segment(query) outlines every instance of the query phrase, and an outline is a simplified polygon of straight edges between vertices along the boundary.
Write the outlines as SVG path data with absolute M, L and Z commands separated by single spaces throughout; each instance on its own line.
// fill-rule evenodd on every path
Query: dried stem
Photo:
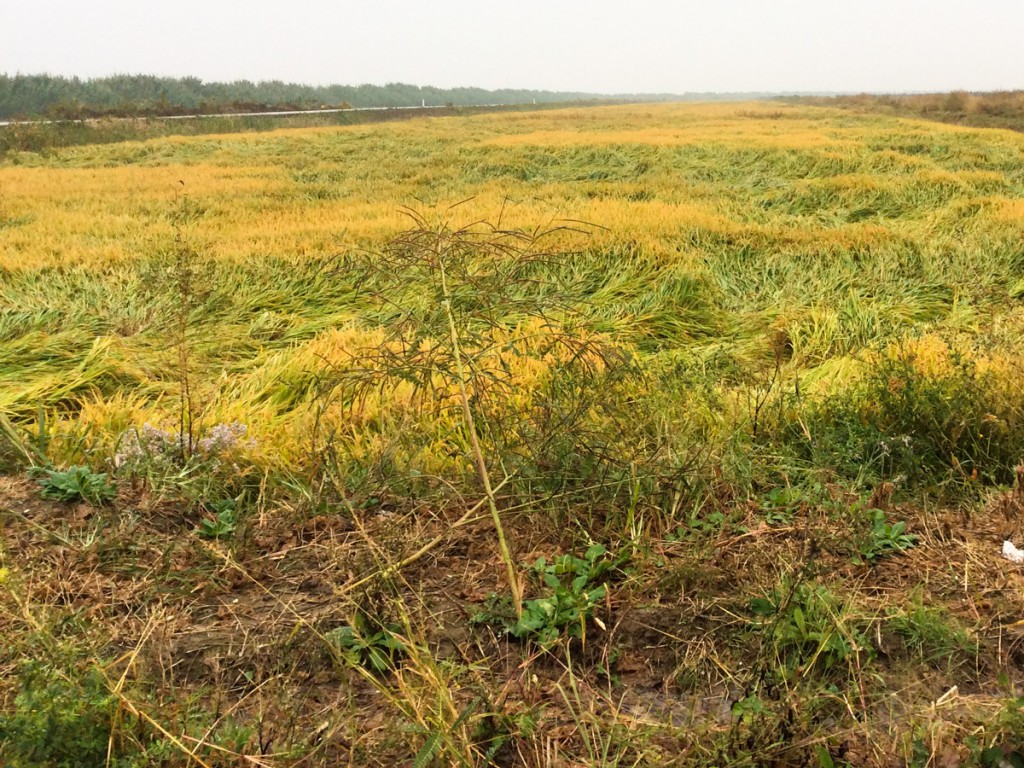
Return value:
M 458 333 L 452 311 L 443 260 L 438 253 L 438 260 L 443 299 L 442 305 L 447 317 L 453 350 L 455 369 L 466 429 L 474 456 L 477 472 L 482 483 L 497 534 L 500 552 L 506 567 L 508 583 L 517 617 L 522 616 L 522 591 L 515 565 L 507 542 L 483 453 L 480 446 L 474 419 L 469 401 Z M 440 251 L 440 240 L 436 245 Z

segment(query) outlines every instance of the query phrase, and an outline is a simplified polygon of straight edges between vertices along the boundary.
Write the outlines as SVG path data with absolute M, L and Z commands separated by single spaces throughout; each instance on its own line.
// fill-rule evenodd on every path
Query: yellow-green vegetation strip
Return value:
M 703 378 L 703 392 L 691 387 L 691 411 L 703 414 L 693 439 L 720 441 L 748 416 L 743 394 L 773 358 L 770 338 L 782 338 L 787 376 L 826 389 L 852 377 L 859 352 L 923 330 L 960 333 L 1002 327 L 1007 349 L 1013 347 L 1024 283 L 1024 137 L 1009 132 L 977 130 L 804 106 L 714 104 L 623 106 L 421 120 L 379 125 L 181 138 L 14 154 L 0 168 L 0 408 L 28 429 L 42 406 L 52 422 L 89 437 L 66 447 L 68 461 L 87 443 L 95 456 L 111 456 L 119 433 L 142 422 L 173 425 L 178 401 L 174 343 L 175 301 L 167 276 L 176 246 L 185 243 L 209 269 L 204 290 L 187 310 L 193 373 L 207 423 L 242 421 L 256 440 L 253 459 L 272 467 L 295 463 L 302 452 L 322 370 L 377 342 L 392 320 L 387 305 L 346 269 L 345 254 L 377 250 L 409 224 L 403 206 L 459 223 L 498 219 L 503 227 L 532 229 L 568 219 L 592 224 L 557 234 L 547 248 L 570 252 L 542 276 L 561 284 L 588 330 L 634 352 L 649 370 Z M 349 425 L 355 452 L 371 450 L 379 424 Z M 408 295 L 387 297 L 398 304 L 423 301 L 422 286 L 409 286 Z M 538 373 L 524 364 L 516 372 L 528 389 Z

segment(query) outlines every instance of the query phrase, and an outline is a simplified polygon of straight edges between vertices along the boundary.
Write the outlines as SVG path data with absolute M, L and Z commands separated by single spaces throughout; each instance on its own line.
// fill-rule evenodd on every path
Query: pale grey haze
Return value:
M 985 90 L 1024 88 L 1024 2 L 1017 0 L 717 0 L 669 2 L 665 0 L 438 0 L 87 0 L 0 0 L 0 73 L 45 73 L 91 77 L 120 73 L 197 76 L 205 80 L 276 79 L 313 84 L 406 82 L 419 85 L 535 88 L 603 92 L 772 91 L 878 91 Z

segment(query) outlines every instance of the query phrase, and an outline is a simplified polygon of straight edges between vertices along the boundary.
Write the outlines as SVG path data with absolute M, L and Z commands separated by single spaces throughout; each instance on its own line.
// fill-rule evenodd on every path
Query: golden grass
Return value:
M 0 230 L 0 267 L 26 269 L 81 263 L 99 264 L 140 255 L 170 231 L 166 213 L 178 195 L 186 194 L 204 209 L 192 232 L 217 257 L 331 253 L 345 243 L 371 248 L 403 227 L 402 206 L 441 208 L 469 199 L 458 212 L 459 219 L 493 218 L 502 208 L 508 225 L 534 227 L 558 218 L 590 221 L 609 229 L 597 242 L 635 240 L 663 250 L 674 246 L 681 233 L 696 230 L 731 233 L 748 225 L 751 215 L 732 186 L 673 169 L 677 149 L 694 148 L 723 157 L 739 152 L 754 176 L 765 162 L 786 162 L 787 153 L 812 154 L 816 165 L 867 166 L 866 171 L 831 173 L 794 181 L 793 193 L 850 197 L 899 193 L 901 188 L 977 190 L 1000 204 L 986 219 L 992 224 L 1019 220 L 1020 200 L 990 194 L 1006 182 L 1004 171 L 979 168 L 946 169 L 931 159 L 878 147 L 894 129 L 893 120 L 865 119 L 849 127 L 850 118 L 825 110 L 712 104 L 615 107 L 437 119 L 335 129 L 303 129 L 266 134 L 163 138 L 143 143 L 67 149 L 50 158 L 18 158 L 32 167 L 1 166 L 0 179 L 4 215 L 23 222 Z M 835 236 L 818 225 L 810 236 L 799 222 L 761 218 L 757 225 L 786 240 Z M 1021 156 L 1024 138 L 993 131 L 985 139 Z M 927 126 L 928 135 L 976 136 L 951 126 Z M 888 163 L 899 176 L 879 174 L 876 166 Z
M 663 348 L 685 348 L 693 342 L 663 330 L 686 307 L 649 304 L 661 286 L 629 283 L 628 270 L 643 268 L 651 279 L 695 280 L 692 300 L 711 314 L 688 325 L 743 361 L 757 360 L 764 328 L 790 335 L 798 365 L 814 380 L 813 366 L 835 361 L 882 336 L 961 310 L 948 297 L 975 290 L 987 301 L 1005 277 L 995 265 L 977 282 L 974 264 L 990 264 L 991 252 L 1011 249 L 1024 217 L 1024 183 L 1018 171 L 1024 137 L 1004 131 L 982 131 L 819 108 L 758 104 L 663 104 L 423 119 L 374 125 L 156 139 L 144 142 L 60 149 L 47 156 L 19 154 L 0 166 L 0 269 L 49 280 L 46 270 L 130 265 L 162 252 L 175 240 L 174 214 L 185 197 L 193 213 L 182 230 L 191 246 L 217 260 L 249 266 L 270 259 L 315 261 L 353 249 L 377 250 L 408 224 L 403 208 L 442 212 L 458 222 L 501 219 L 502 226 L 532 230 L 560 222 L 585 222 L 579 231 L 557 231 L 545 246 L 613 255 L 595 265 L 612 279 L 621 266 L 625 285 L 601 293 L 603 328 L 626 344 L 653 336 Z M 40 404 L 85 397 L 90 405 L 69 418 L 99 427 L 173 414 L 173 376 L 150 342 L 105 335 L 61 362 L 53 358 L 32 367 L 10 359 L 0 406 L 24 413 Z M 274 451 L 286 461 L 300 450 L 307 419 L 280 388 L 332 357 L 331 346 L 354 330 L 328 330 L 318 338 L 259 346 L 247 328 L 255 319 L 244 314 L 224 320 L 214 332 L 225 361 L 207 360 L 209 418 L 246 421 L 258 435 L 269 462 Z M 36 354 L 42 362 L 60 342 L 45 334 L 5 346 L 9 356 Z M 319 307 L 326 328 L 358 320 L 351 307 Z M 926 273 L 914 276 L 892 254 L 910 251 Z M 298 316 L 267 306 L 269 321 L 288 327 Z M 113 382 L 135 383 L 123 401 Z M 121 323 L 125 328 L 146 327 L 134 314 Z

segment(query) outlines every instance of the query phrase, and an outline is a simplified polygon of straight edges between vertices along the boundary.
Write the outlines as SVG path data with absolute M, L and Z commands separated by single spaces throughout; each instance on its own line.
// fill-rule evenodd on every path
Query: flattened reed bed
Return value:
M 812 368 L 921 328 L 974 322 L 1006 308 L 1024 277 L 1015 204 L 1024 194 L 1024 179 L 1017 168 L 1024 140 L 1009 133 L 981 132 L 805 107 L 781 107 L 785 121 L 743 105 L 640 105 L 410 121 L 398 124 L 185 138 L 56 150 L 49 157 L 15 156 L 0 166 L 0 262 L 6 270 L 0 298 L 0 335 L 7 378 L 20 384 L 5 397 L 5 408 L 22 416 L 79 397 L 101 398 L 129 385 L 153 404 L 152 420 L 167 419 L 165 393 L 174 380 L 164 361 L 169 301 L 152 287 L 177 232 L 213 263 L 212 292 L 193 313 L 197 374 L 212 383 L 207 398 L 245 406 L 233 382 L 257 380 L 269 354 L 279 377 L 290 351 L 338 326 L 387 327 L 389 313 L 344 271 L 346 252 L 380 249 L 404 225 L 400 206 L 411 202 L 427 211 L 462 202 L 451 214 L 463 222 L 501 216 L 503 226 L 530 228 L 563 218 L 592 223 L 588 234 L 560 232 L 550 247 L 572 253 L 537 277 L 556 283 L 589 328 L 641 354 L 730 355 L 747 360 L 768 333 L 787 334 L 795 365 Z M 99 337 L 114 338 L 122 373 L 97 373 L 111 355 L 89 355 Z M 176 206 L 188 199 L 187 221 L 176 220 Z M 287 409 L 274 416 L 293 423 Z

